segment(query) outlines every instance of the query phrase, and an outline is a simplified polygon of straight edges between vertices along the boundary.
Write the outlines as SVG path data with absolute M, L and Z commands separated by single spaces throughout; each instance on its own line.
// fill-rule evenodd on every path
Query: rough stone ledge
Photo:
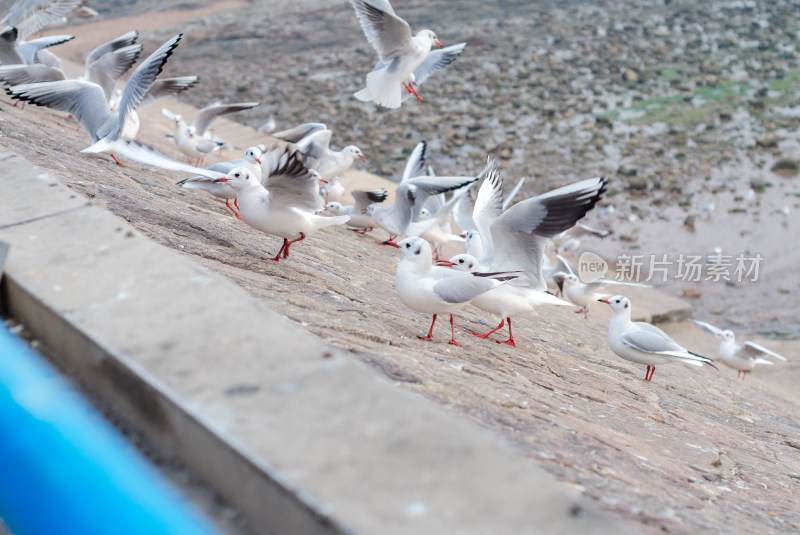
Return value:
M 407 392 L 400 391 L 364 365 L 328 347 L 227 280 L 148 240 L 120 219 L 93 206 L 13 153 L 0 150 L 0 239 L 11 244 L 1 294 L 7 311 L 53 348 L 62 367 L 103 401 L 117 418 L 141 434 L 165 457 L 178 459 L 243 512 L 255 532 L 286 533 L 621 533 L 631 530 L 581 499 L 499 438 Z

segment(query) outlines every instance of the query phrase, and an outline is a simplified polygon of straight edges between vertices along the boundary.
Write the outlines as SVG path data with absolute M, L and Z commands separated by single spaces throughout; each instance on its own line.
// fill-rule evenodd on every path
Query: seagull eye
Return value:
M 620 300 L 616 300 L 616 303 L 620 303 Z
M 410 243 L 407 243 L 406 246 L 406 248 L 410 248 Z
M 628 303 L 625 303 L 624 308 L 628 308 L 629 304 L 628 306 Z
M 462 264 L 464 263 L 464 259 L 461 259 L 460 258 L 459 263 Z

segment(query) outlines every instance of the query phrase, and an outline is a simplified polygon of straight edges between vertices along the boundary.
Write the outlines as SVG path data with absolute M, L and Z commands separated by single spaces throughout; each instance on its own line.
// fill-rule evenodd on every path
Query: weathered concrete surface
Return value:
M 34 216 L 20 209 L 17 221 L 7 216 L 0 226 L 0 239 L 11 244 L 5 285 L 8 310 L 50 345 L 82 382 L 114 407 L 117 413 L 164 449 L 174 452 L 249 516 L 256 532 L 289 533 L 473 533 L 576 532 L 616 533 L 623 529 L 496 438 L 410 394 L 398 390 L 356 361 L 329 348 L 234 285 L 143 237 L 126 223 L 94 206 L 76 206 L 76 194 L 33 169 L 0 167 L 0 213 L 11 214 L 20 199 L 43 199 Z
M 180 177 L 135 166 L 123 168 L 76 153 L 89 143 L 66 118 L 29 107 L 25 111 L 3 107 L 0 115 L 1 143 L 21 152 L 41 166 L 58 172 L 69 187 L 132 223 L 139 232 L 184 253 L 208 269 L 223 274 L 265 304 L 333 346 L 344 349 L 385 374 L 399 387 L 441 404 L 457 418 L 465 417 L 509 440 L 523 457 L 534 458 L 538 464 L 602 507 L 644 532 L 723 532 L 733 524 L 745 531 L 795 529 L 799 523 L 795 496 L 800 468 L 796 453 L 798 399 L 796 390 L 778 388 L 769 375 L 759 373 L 739 382 L 729 370 L 698 369 L 678 365 L 659 367 L 653 383 L 643 382 L 644 368 L 622 361 L 608 351 L 605 338 L 608 310 L 600 302 L 593 307 L 588 322 L 567 310 L 542 310 L 538 317 L 515 318 L 514 327 L 517 349 L 471 338 L 465 330 L 489 330 L 497 320 L 467 308 L 457 316 L 457 336 L 463 347 L 446 346 L 445 329 L 437 326 L 434 343 L 421 342 L 414 336 L 427 330 L 428 317 L 408 311 L 398 303 L 392 282 L 398 254 L 339 228 L 327 230 L 294 247 L 288 263 L 265 262 L 259 258 L 278 249 L 279 240 L 267 237 L 234 220 L 220 203 L 199 192 L 188 192 L 173 187 Z M 773 367 L 795 383 L 799 372 L 793 365 Z M 144 128 L 139 137 L 155 145 L 164 141 Z M 331 395 L 332 399 L 357 386 L 349 386 Z M 693 349 L 691 344 L 678 333 L 676 339 Z M 202 307 L 217 306 L 213 301 L 204 301 Z M 634 311 L 644 304 L 634 300 Z

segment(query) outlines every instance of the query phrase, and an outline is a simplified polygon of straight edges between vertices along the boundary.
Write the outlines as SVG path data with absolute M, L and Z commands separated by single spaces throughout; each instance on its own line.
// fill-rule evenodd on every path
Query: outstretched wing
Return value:
M 134 71 L 128 81 L 119 102 L 118 124 L 122 125 L 126 117 L 139 107 L 156 78 L 161 72 L 165 63 L 172 54 L 184 34 L 178 34 L 166 42 L 143 61 Z
M 750 358 L 754 358 L 764 354 L 777 358 L 783 361 L 787 361 L 787 358 L 760 345 L 750 341 L 746 341 L 742 349 L 744 355 Z
M 386 190 L 382 189 L 375 189 L 371 190 L 355 190 L 350 193 L 354 200 L 354 204 L 352 210 L 352 214 L 361 214 L 370 204 L 377 203 L 381 203 L 385 201 L 388 194 Z
M 490 270 L 518 270 L 524 272 L 520 278 L 533 288 L 544 290 L 547 285 L 542 275 L 542 263 L 547 239 L 571 227 L 589 211 L 601 199 L 607 188 L 608 180 L 601 177 L 578 182 L 516 204 L 500 215 L 490 226 L 491 243 L 494 250 Z
M 414 80 L 417 85 L 421 85 L 431 76 L 456 60 L 462 53 L 466 45 L 465 42 L 439 49 L 432 50 L 420 66 L 414 72 Z M 408 93 L 404 98 L 408 98 L 412 95 Z
M 314 174 L 303 164 L 299 151 L 285 147 L 271 151 L 262 156 L 262 162 L 266 177 L 263 181 L 264 186 L 276 203 L 303 208 L 314 211 L 322 210 L 323 200 L 319 193 L 319 185 L 318 176 Z
M 692 319 L 689 320 L 696 326 L 709 332 L 715 336 L 723 332 L 722 330 L 715 326 L 709 323 L 704 322 Z
M 407 22 L 396 15 L 387 1 L 350 0 L 368 41 L 378 53 L 380 60 L 385 63 L 389 63 L 398 56 L 408 53 L 413 53 L 414 49 L 410 27 Z
M 72 115 L 95 141 L 99 140 L 98 131 L 113 115 L 109 108 L 101 87 L 89 82 L 77 80 L 62 80 L 57 81 L 18 85 L 7 89 L 7 93 L 20 100 L 62 111 Z
M 246 102 L 244 103 L 218 104 L 207 106 L 199 111 L 193 122 L 199 136 L 203 136 L 212 123 L 214 121 L 221 116 L 253 108 L 258 106 L 259 102 Z

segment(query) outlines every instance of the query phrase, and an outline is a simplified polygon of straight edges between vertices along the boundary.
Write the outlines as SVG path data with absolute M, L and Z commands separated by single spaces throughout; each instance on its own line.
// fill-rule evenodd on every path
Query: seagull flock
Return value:
M 587 319 L 590 304 L 601 301 L 613 310 L 607 337 L 611 350 L 623 359 L 646 366 L 645 381 L 651 381 L 657 365 L 673 362 L 714 366 L 712 359 L 685 349 L 655 325 L 631 321 L 631 302 L 626 296 L 600 293 L 606 281 L 582 282 L 565 255 L 579 244 L 573 229 L 604 235 L 578 222 L 602 199 L 610 183 L 606 177 L 588 178 L 512 204 L 525 179 L 521 179 L 505 197 L 503 176 L 491 156 L 480 173 L 463 176 L 437 176 L 427 164 L 427 144 L 421 140 L 410 154 L 394 192 L 394 204 L 385 207 L 388 192 L 381 188 L 347 191 L 342 182 L 354 161 L 367 159 L 355 144 L 338 151 L 331 149 L 332 131 L 323 123 L 307 123 L 273 133 L 275 147 L 251 146 L 237 159 L 201 168 L 203 160 L 228 144 L 209 128 L 218 117 L 257 107 L 259 102 L 213 103 L 199 111 L 190 126 L 182 116 L 163 108 L 163 114 L 174 126 L 173 142 L 188 161 L 178 161 L 135 141 L 140 125 L 137 110 L 164 96 L 179 94 L 199 83 L 196 75 L 160 78 L 164 66 L 180 44 L 182 33 L 170 38 L 137 65 L 120 90 L 115 88 L 144 52 L 137 31 L 127 32 L 87 52 L 83 76 L 69 79 L 51 48 L 74 39 L 69 35 L 29 38 L 44 28 L 84 9 L 84 0 L 17 0 L 0 23 L 0 81 L 13 99 L 65 112 L 78 122 L 92 140 L 83 154 L 108 154 L 120 166 L 121 158 L 191 175 L 176 184 L 182 188 L 203 190 L 222 200 L 237 219 L 264 233 L 284 239 L 281 248 L 269 260 L 279 262 L 288 258 L 291 246 L 327 226 L 343 226 L 361 234 L 380 229 L 387 234 L 382 244 L 400 249 L 395 283 L 400 301 L 412 310 L 432 316 L 430 328 L 421 340 L 431 340 L 438 315 L 449 315 L 451 344 L 456 345 L 453 313 L 469 304 L 498 317 L 500 325 L 486 333 L 471 333 L 484 340 L 507 326 L 508 338 L 496 342 L 516 347 L 511 318 L 531 313 L 544 306 L 578 306 Z M 349 0 L 366 38 L 378 54 L 377 64 L 365 75 L 365 87 L 354 94 L 356 99 L 390 109 L 399 108 L 413 96 L 421 104 L 420 85 L 462 55 L 467 43 L 444 47 L 434 32 L 425 28 L 413 34 L 408 23 L 396 14 L 388 0 Z M 696 320 L 694 324 L 721 339 L 717 359 L 745 376 L 758 364 L 774 364 L 769 358 L 786 358 L 751 341 L 737 346 L 733 333 Z M 448 259 L 442 257 L 446 248 L 464 250 Z

